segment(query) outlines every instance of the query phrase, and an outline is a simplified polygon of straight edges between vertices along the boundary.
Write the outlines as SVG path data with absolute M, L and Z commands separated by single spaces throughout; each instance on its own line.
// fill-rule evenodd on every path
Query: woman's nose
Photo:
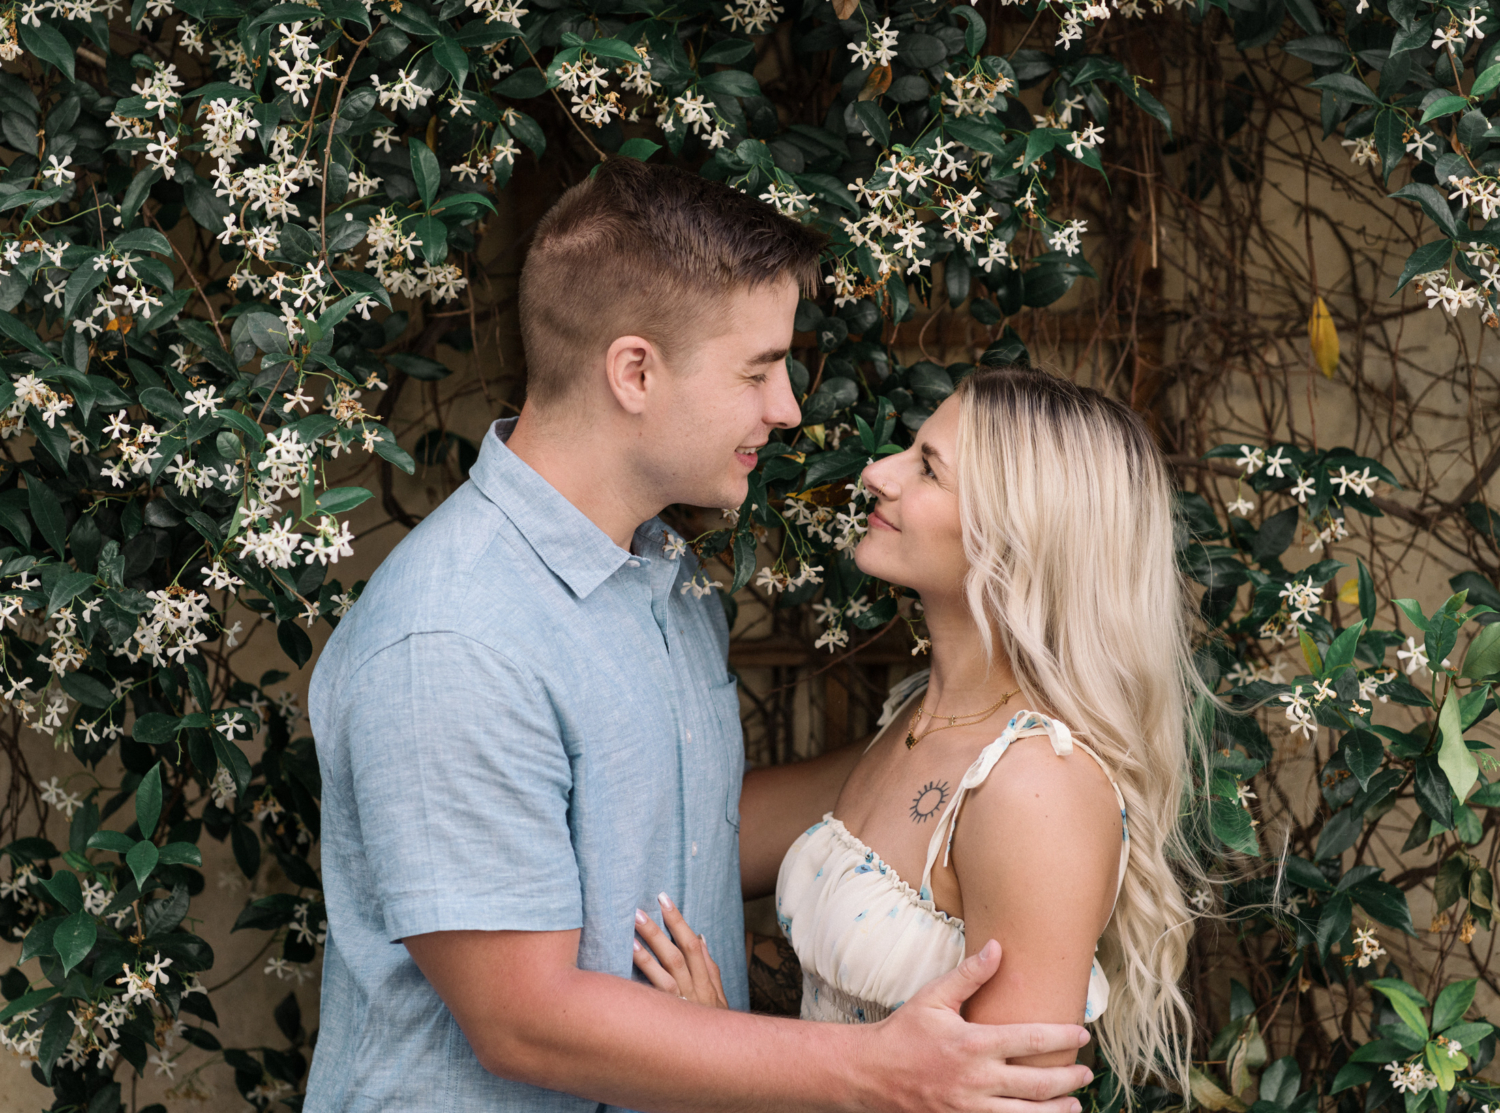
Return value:
M 895 498 L 899 493 L 899 488 L 894 489 L 895 485 L 885 473 L 884 465 L 887 461 L 882 461 L 867 466 L 861 473 L 861 480 L 865 488 L 878 498 L 889 501 Z

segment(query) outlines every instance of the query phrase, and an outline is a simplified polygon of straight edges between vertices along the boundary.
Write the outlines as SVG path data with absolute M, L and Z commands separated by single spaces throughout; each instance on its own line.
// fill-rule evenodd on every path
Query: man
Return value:
M 395 548 L 330 641 L 313 678 L 310 709 L 324 781 L 323 862 L 329 918 L 320 1032 L 306 1103 L 307 1110 L 586 1111 L 605 1105 L 664 1111 L 1009 1109 L 1012 1113 L 1071 1113 L 1086 1069 L 1009 1066 L 1003 1058 L 1080 1046 L 1088 1037 L 1075 1025 L 988 1027 L 966 1024 L 957 1008 L 999 965 L 995 944 L 912 999 L 883 1024 L 857 1029 L 705 1008 L 631 979 L 636 909 L 660 918 L 657 893 L 671 894 L 719 962 L 730 1007 L 747 1007 L 737 835 L 743 751 L 723 613 L 691 555 L 655 516 L 666 505 L 739 506 L 760 444 L 801 417 L 784 368 L 799 290 L 814 285 L 823 237 L 734 190 L 689 174 L 615 158 L 565 194 L 540 223 L 521 278 L 520 316 L 530 375 L 521 418 L 494 424 L 467 483 Z

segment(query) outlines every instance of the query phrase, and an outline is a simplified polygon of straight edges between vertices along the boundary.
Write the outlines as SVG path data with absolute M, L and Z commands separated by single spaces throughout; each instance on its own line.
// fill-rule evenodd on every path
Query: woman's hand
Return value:
M 719 1008 L 728 1009 L 718 966 L 711 957 L 704 938 L 696 934 L 664 892 L 658 896 L 664 922 L 671 932 L 671 938 L 639 909 L 636 913 L 636 931 L 645 944 L 634 940 L 633 963 L 654 987 L 692 1002 Z

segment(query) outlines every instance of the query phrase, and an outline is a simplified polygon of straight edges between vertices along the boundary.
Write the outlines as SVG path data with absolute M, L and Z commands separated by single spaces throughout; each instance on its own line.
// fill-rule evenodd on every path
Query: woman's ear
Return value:
M 661 354 L 652 342 L 640 336 L 629 335 L 616 338 L 607 350 L 605 364 L 606 380 L 611 392 L 622 409 L 631 414 L 641 414 L 646 406 L 647 382 L 649 375 L 659 374 L 662 367 Z

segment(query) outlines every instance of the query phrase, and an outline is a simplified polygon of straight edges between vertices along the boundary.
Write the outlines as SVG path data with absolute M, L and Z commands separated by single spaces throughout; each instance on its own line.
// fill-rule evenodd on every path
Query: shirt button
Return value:
M 687 727 L 686 732 L 686 741 L 691 744 L 692 741 L 692 736 L 691 729 Z
M 698 852 L 698 844 L 694 841 L 691 845 L 691 855 L 696 857 Z
M 636 568 L 640 567 L 640 562 L 636 560 L 631 560 L 627 562 L 629 567 Z

